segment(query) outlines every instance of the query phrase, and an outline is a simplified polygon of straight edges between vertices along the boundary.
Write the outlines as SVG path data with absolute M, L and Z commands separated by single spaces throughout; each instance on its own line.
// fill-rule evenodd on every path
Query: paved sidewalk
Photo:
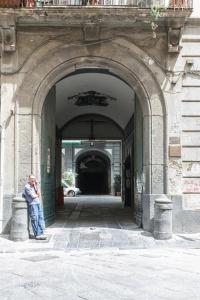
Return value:
M 42 299 L 53 300 L 154 300 L 200 300 L 200 234 L 186 235 L 174 235 L 170 241 L 157 241 L 148 233 L 138 228 L 132 220 L 132 214 L 130 209 L 122 209 L 120 199 L 115 197 L 81 197 L 79 198 L 66 198 L 66 206 L 58 210 L 56 223 L 47 228 L 48 241 L 38 241 L 31 239 L 25 242 L 16 242 L 10 241 L 8 236 L 0 236 L 0 300 L 38 300 Z
M 69 252 L 61 251 L 40 251 L 21 253 L 0 254 L 0 300 L 41 300 L 39 299 L 58 300 L 137 300 L 200 300 L 200 251 L 196 249 L 164 249 L 145 249 L 123 250 L 112 249 L 86 250 L 73 250 Z
M 20 251 L 25 252 L 37 249 L 50 250 L 62 250 L 66 251 L 87 249 L 91 250 L 108 248 L 125 250 L 128 249 L 146 248 L 169 247 L 200 248 L 200 234 L 189 234 L 174 235 L 172 239 L 167 241 L 163 241 L 155 240 L 151 234 L 140 229 L 133 221 L 132 212 L 130 208 L 123 208 L 120 197 L 104 196 L 81 196 L 83 197 L 65 198 L 65 206 L 58 209 L 56 222 L 45 230 L 49 239 L 46 241 L 36 241 L 34 238 L 24 242 L 14 242 L 10 241 L 8 236 L 4 236 L 0 237 L 0 253 L 18 252 Z

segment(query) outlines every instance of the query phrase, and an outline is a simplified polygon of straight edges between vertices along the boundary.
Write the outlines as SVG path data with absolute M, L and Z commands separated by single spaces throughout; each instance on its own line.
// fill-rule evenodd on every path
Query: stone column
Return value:
M 22 197 L 20 196 L 13 198 L 12 209 L 12 218 L 11 222 L 10 239 L 14 241 L 24 241 L 28 239 L 29 238 L 28 225 L 28 221 L 27 204 L 26 200 Z
M 172 201 L 165 196 L 163 195 L 155 201 L 154 208 L 155 208 L 154 217 L 154 238 L 161 240 L 163 240 L 170 239 L 172 236 Z

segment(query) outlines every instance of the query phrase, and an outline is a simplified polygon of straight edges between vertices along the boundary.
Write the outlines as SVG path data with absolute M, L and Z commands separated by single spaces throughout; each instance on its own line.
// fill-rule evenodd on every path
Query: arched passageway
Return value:
M 165 192 L 166 153 L 165 144 L 165 107 L 162 93 L 158 83 L 152 73 L 157 74 L 157 64 L 151 64 L 151 70 L 145 60 L 141 63 L 141 57 L 146 57 L 142 50 L 127 41 L 119 40 L 110 43 L 106 43 L 96 47 L 92 56 L 88 56 L 88 50 L 87 46 L 77 48 L 73 47 L 68 51 L 64 48 L 53 50 L 45 56 L 44 64 L 40 56 L 40 65 L 34 64 L 29 74 L 28 83 L 32 88 L 29 98 L 27 94 L 27 80 L 18 93 L 18 99 L 25 99 L 23 104 L 19 108 L 19 113 L 23 114 L 24 108 L 30 106 L 30 112 L 32 119 L 31 134 L 33 138 L 30 156 L 31 162 L 30 166 L 32 171 L 41 179 L 43 200 L 46 211 L 46 218 L 52 219 L 55 212 L 55 198 L 53 192 L 59 183 L 57 166 L 60 165 L 57 151 L 54 144 L 59 145 L 62 138 L 62 131 L 60 130 L 65 123 L 80 115 L 80 109 L 82 115 L 89 114 L 98 114 L 109 118 L 118 123 L 123 130 L 124 135 L 122 139 L 122 159 L 118 166 L 122 171 L 122 196 L 124 200 L 124 160 L 129 152 L 129 148 L 134 148 L 134 169 L 132 166 L 132 181 L 134 189 L 135 213 L 138 217 L 140 224 L 142 224 L 142 216 L 144 209 L 148 210 L 148 206 L 142 208 L 142 200 L 149 202 L 152 194 L 161 194 Z M 108 96 L 109 101 L 98 100 L 101 95 Z M 107 139 L 107 131 L 104 127 L 104 139 Z M 91 102 L 91 96 L 96 95 L 95 101 Z M 94 128 L 90 127 L 89 133 L 93 133 Z M 19 130 L 23 125 L 23 120 L 21 120 Z M 131 97 L 124 96 L 130 92 Z M 52 191 L 46 189 L 51 185 Z M 116 53 L 116 58 L 113 58 L 113 53 Z M 71 81 L 72 77 L 78 80 Z M 125 94 L 122 86 L 126 89 Z M 80 100 L 83 95 L 84 101 Z M 51 64 L 46 63 L 51 60 Z
M 66 159 L 67 163 L 71 162 L 71 172 L 77 187 L 81 190 L 83 194 L 103 194 L 122 195 L 123 205 L 133 208 L 133 216 L 137 221 L 138 224 L 142 225 L 142 194 L 144 190 L 144 183 L 147 187 L 150 178 L 150 174 L 146 172 L 146 179 L 143 184 L 144 172 L 144 168 L 148 167 L 148 150 L 143 155 L 143 147 L 148 145 L 147 132 L 145 132 L 143 126 L 147 124 L 143 117 L 142 107 L 135 91 L 126 83 L 117 76 L 97 69 L 88 70 L 81 69 L 64 78 L 53 86 L 47 96 L 43 107 L 42 120 L 42 161 L 44 164 L 41 169 L 43 187 L 45 216 L 54 211 L 55 199 L 53 189 L 51 193 L 51 201 L 45 199 L 50 198 L 49 191 L 45 188 L 53 185 L 53 181 L 57 183 L 55 188 L 58 188 L 62 179 L 61 168 L 60 149 L 56 152 L 53 146 L 56 140 L 59 145 L 62 139 L 84 139 L 89 142 L 103 140 L 107 149 L 111 153 L 112 161 L 109 161 L 106 156 L 90 152 L 88 148 L 87 154 L 81 155 L 77 160 L 74 167 L 73 156 L 82 149 L 71 149 L 71 158 Z M 111 148 L 108 144 L 117 140 L 122 142 L 122 150 L 115 150 L 114 143 Z M 118 165 L 113 162 L 118 155 Z M 56 170 L 55 175 L 51 171 L 51 167 Z M 52 158 L 56 157 L 54 168 Z M 143 164 L 147 161 L 147 167 Z
M 76 165 L 77 181 L 77 185 L 80 189 L 83 195 L 84 194 L 105 194 L 109 194 L 110 190 L 110 163 L 108 157 L 107 158 L 104 154 L 100 154 L 97 152 L 93 151 L 89 151 L 77 158 Z

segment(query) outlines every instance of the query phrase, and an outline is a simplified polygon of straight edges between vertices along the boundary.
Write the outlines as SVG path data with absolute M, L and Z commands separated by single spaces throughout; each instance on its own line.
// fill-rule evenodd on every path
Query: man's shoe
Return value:
M 48 238 L 44 235 L 42 235 L 34 237 L 37 239 L 35 240 L 46 240 Z

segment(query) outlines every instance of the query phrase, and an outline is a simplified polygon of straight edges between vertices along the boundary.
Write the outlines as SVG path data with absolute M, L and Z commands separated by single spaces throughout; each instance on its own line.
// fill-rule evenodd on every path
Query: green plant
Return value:
M 153 38 L 156 38 L 157 36 L 156 30 L 158 27 L 157 20 L 158 22 L 159 17 L 163 16 L 162 15 L 162 11 L 163 12 L 165 11 L 165 7 L 158 5 L 152 5 L 150 9 L 150 19 L 152 20 L 150 20 L 152 32 L 153 34 Z
M 65 171 L 63 174 L 63 180 L 70 186 L 72 186 L 73 182 L 73 173 L 70 171 Z
M 161 13 L 163 10 L 165 8 L 159 5 L 152 5 L 150 9 L 150 16 L 153 18 L 151 19 L 157 20 L 161 15 Z

